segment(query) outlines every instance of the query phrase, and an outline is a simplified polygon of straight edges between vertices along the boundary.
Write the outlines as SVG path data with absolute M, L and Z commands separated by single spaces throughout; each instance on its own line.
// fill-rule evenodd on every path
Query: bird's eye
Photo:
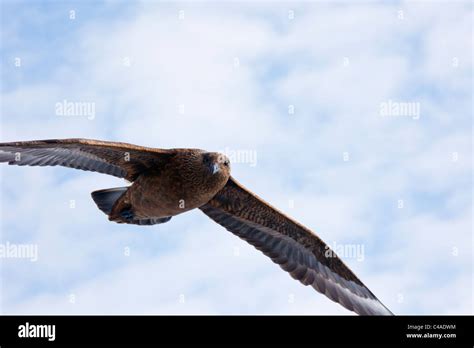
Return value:
M 225 159 L 227 160 L 224 160 L 223 164 L 228 167 L 230 163 L 229 160 Z

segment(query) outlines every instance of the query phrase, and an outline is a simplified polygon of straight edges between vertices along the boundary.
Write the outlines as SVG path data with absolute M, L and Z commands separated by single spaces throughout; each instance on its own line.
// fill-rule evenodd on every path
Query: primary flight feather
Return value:
M 311 231 L 273 207 L 239 184 L 230 174 L 230 164 L 228 158 L 222 154 L 196 149 L 160 149 L 144 147 L 123 143 L 83 139 L 62 139 L 0 143 L 0 161 L 13 165 L 46 166 L 62 166 L 112 175 L 132 182 L 131 186 L 94 191 L 92 197 L 99 208 L 114 222 L 141 225 L 153 225 L 167 222 L 174 216 L 197 207 L 213 220 L 264 253 L 293 277 L 305 285 L 310 285 L 319 292 L 348 309 L 361 315 L 388 315 L 392 314 L 343 262 L 335 253 L 328 253 L 329 247 Z

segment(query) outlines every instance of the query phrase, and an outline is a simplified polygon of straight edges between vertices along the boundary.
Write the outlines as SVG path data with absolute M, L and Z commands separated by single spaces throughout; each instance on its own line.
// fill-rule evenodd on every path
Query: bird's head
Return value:
M 230 162 L 227 156 L 223 154 L 215 152 L 204 152 L 202 156 L 204 165 L 213 179 L 218 179 L 227 181 L 230 175 Z
M 230 161 L 225 155 L 215 152 L 209 152 L 198 149 L 183 149 L 178 152 L 173 163 L 175 167 L 175 171 L 179 174 L 184 182 L 186 187 L 200 187 L 198 191 L 205 194 L 206 198 L 210 198 L 221 189 L 225 186 L 230 176 Z M 207 197 L 209 194 L 211 197 Z

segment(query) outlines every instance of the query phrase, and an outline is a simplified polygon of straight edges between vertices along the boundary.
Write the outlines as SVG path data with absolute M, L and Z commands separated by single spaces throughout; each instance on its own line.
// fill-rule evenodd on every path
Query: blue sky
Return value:
M 329 244 L 364 246 L 363 262 L 349 256 L 344 260 L 393 312 L 401 314 L 449 314 L 472 313 L 472 6 L 471 2 L 316 3 L 226 3 L 120 2 L 4 1 L 1 5 L 1 141 L 78 137 L 121 141 L 156 147 L 195 147 L 213 150 L 251 151 L 257 154 L 257 165 L 233 163 L 233 175 L 248 188 L 315 231 Z M 169 223 L 149 228 L 111 224 L 90 199 L 90 191 L 124 185 L 122 180 L 98 174 L 58 168 L 1 167 L 1 243 L 33 244 L 38 246 L 38 260 L 2 258 L 0 308 L 3 313 L 102 313 L 345 314 L 349 313 L 313 290 L 300 285 L 260 253 L 196 211 L 172 219 Z M 65 101 L 94 103 L 95 117 L 56 115 L 55 104 Z M 381 115 L 381 105 L 389 102 L 419 105 L 419 115 Z M 21 58 L 21 66 L 15 66 L 15 58 Z

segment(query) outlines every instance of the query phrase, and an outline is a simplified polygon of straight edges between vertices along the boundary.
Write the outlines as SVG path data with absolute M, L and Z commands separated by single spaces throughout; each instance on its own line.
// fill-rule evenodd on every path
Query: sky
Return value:
M 61 138 L 91 138 L 164 148 L 189 147 L 224 152 L 231 156 L 233 176 L 252 191 L 314 231 L 339 254 L 371 291 L 395 314 L 473 314 L 472 155 L 472 39 L 473 5 L 470 1 L 376 2 L 223 2 L 19 1 L 5 0 L 1 2 L 0 140 L 7 141 Z M 126 185 L 122 180 L 105 175 L 56 167 L 20 167 L 1 165 L 0 170 L 0 314 L 353 314 L 314 290 L 295 281 L 268 258 L 196 210 L 173 218 L 169 223 L 148 227 L 113 224 L 97 209 L 89 194 L 95 190 Z M 23 247 L 28 253 L 15 258 L 11 250 Z

